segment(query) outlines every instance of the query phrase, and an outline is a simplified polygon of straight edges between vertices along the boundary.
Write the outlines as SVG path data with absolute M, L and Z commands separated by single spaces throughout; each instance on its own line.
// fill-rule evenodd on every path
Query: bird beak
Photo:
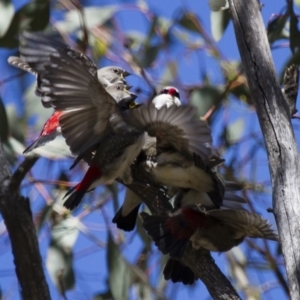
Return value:
M 132 75 L 132 74 L 126 71 L 124 71 L 121 76 L 122 77 L 124 78 L 128 76 Z
M 120 76 L 123 81 L 125 81 L 125 78 L 128 76 L 133 75 L 131 73 L 124 70 L 123 71 Z
M 125 89 L 129 91 L 133 86 L 129 85 L 127 85 L 126 84 Z
M 137 95 L 133 93 L 129 92 L 128 92 L 131 97 L 132 100 L 135 100 L 137 97 Z

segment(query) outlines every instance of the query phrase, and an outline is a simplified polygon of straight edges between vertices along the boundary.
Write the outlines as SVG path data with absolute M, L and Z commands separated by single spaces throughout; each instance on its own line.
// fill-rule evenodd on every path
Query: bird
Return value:
M 89 72 L 104 86 L 109 94 L 118 102 L 130 95 L 133 101 L 136 95 L 129 92 L 125 94 L 131 87 L 127 85 L 125 78 L 132 74 L 117 66 L 109 66 L 98 69 L 96 65 L 85 55 L 67 47 L 69 55 L 76 58 L 76 60 L 88 68 Z M 42 146 L 47 143 L 55 139 L 59 135 L 61 134 L 61 129 L 59 125 L 59 117 L 64 113 L 56 110 L 46 122 L 37 140 L 33 142 L 30 146 L 25 149 L 23 153 L 27 153 L 38 147 Z M 8 63 L 14 66 L 32 74 L 37 77 L 36 95 L 42 97 L 42 102 L 44 106 L 49 107 L 48 101 L 44 101 L 47 97 L 46 93 L 41 91 L 41 81 L 38 72 L 33 69 L 22 57 L 11 56 L 8 59 Z
M 126 101 L 117 103 L 93 74 L 90 69 L 90 64 L 82 63 L 66 45 L 48 38 L 41 34 L 23 32 L 20 37 L 21 44 L 19 48 L 21 57 L 40 76 L 40 92 L 45 95 L 43 101 L 48 103 L 57 111 L 64 111 L 59 120 L 62 134 L 73 155 L 84 156 L 86 151 L 90 152 L 93 147 L 97 146 L 83 180 L 66 195 L 65 207 L 72 209 L 78 206 L 85 193 L 97 183 L 106 184 L 119 177 L 125 184 L 132 181 L 129 167 L 139 154 L 145 142 L 145 133 L 159 140 L 163 137 L 172 147 L 192 157 L 195 152 L 202 160 L 206 161 L 211 152 L 210 144 L 211 140 L 210 130 L 204 121 L 192 120 L 191 116 L 195 114 L 195 108 L 191 106 L 180 106 L 164 107 L 159 110 L 152 104 L 139 106 Z
M 42 130 L 38 138 L 29 146 L 23 151 L 24 154 L 28 153 L 37 148 L 40 147 L 53 140 L 59 135 L 61 134 L 61 128 L 59 124 L 59 118 L 63 115 L 64 111 L 54 111 L 53 113 L 44 125 Z M 136 105 L 135 100 L 137 96 L 135 94 L 128 91 L 128 87 L 123 83 L 117 82 L 106 87 L 106 91 L 111 95 L 120 106 L 124 103 L 130 103 L 134 106 Z M 78 161 L 77 161 L 71 166 L 74 167 Z
M 216 155 L 211 156 L 202 154 L 202 158 L 194 154 L 193 156 L 176 150 L 163 138 L 158 139 L 146 135 L 146 142 L 142 150 L 143 156 L 146 158 L 139 164 L 150 173 L 157 182 L 165 186 L 177 188 L 183 188 L 191 190 L 189 194 L 196 193 L 199 200 L 205 200 L 204 204 L 210 201 L 210 206 L 217 208 L 228 204 L 224 200 L 224 184 L 220 176 L 212 170 L 214 167 L 224 161 Z M 120 208 L 112 220 L 112 222 L 116 224 L 118 228 L 126 231 L 130 231 L 134 229 L 139 207 L 142 201 L 135 193 L 129 192 L 127 188 L 123 205 Z M 149 102 L 159 110 L 181 106 L 180 94 L 177 88 L 172 86 L 166 86 Z M 207 134 L 207 126 L 204 121 L 201 121 L 203 126 L 197 133 L 194 133 L 193 138 L 198 134 L 200 138 L 204 133 Z M 209 147 L 211 147 L 211 139 L 208 140 Z M 208 147 L 203 149 L 207 151 Z M 126 206 L 126 210 L 122 208 Z
M 145 230 L 149 234 L 160 251 L 164 254 L 169 254 L 172 259 L 180 260 L 188 243 L 192 242 L 192 247 L 196 249 L 203 248 L 210 251 L 220 252 L 224 252 L 229 250 L 243 242 L 246 237 L 261 238 L 277 241 L 278 237 L 276 233 L 271 227 L 267 220 L 257 214 L 249 212 L 244 209 L 211 209 L 199 204 L 184 206 L 165 216 L 151 216 L 144 212 L 141 214 Z
M 118 228 L 127 231 L 132 231 L 135 227 L 137 217 L 140 205 L 143 203 L 139 196 L 132 191 L 126 187 L 125 190 L 125 195 L 124 199 L 123 204 L 119 209 L 111 221 L 116 224 Z M 150 101 L 158 110 L 164 106 L 169 107 L 173 105 L 179 106 L 181 105 L 180 96 L 178 89 L 172 86 L 166 86 L 160 90 L 156 96 Z M 142 149 L 140 156 L 151 157 L 155 157 L 156 153 L 156 138 L 145 134 L 145 143 Z

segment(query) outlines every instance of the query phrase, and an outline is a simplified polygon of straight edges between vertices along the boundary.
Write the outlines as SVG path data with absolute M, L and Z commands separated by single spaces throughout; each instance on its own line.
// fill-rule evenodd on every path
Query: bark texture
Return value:
M 33 165 L 36 161 L 38 157 L 27 157 L 24 161 L 13 175 L 11 174 L 7 160 L 4 155 L 3 149 L 0 142 L 0 210 L 3 218 L 10 238 L 16 273 L 20 286 L 22 298 L 26 300 L 45 300 L 50 299 L 49 291 L 44 273 L 42 261 L 39 251 L 39 247 L 34 224 L 32 220 L 32 216 L 28 199 L 21 196 L 19 192 L 19 186 L 26 173 Z
M 238 45 L 245 72 L 248 82 L 253 101 L 255 104 L 260 124 L 266 144 L 267 149 L 272 186 L 273 206 L 278 229 L 288 277 L 291 299 L 299 299 L 300 291 L 300 214 L 300 192 L 299 159 L 297 146 L 290 119 L 289 108 L 281 92 L 275 70 L 265 29 L 260 12 L 259 4 L 257 0 L 229 0 L 229 3 Z
M 230 282 L 215 263 L 209 251 L 202 249 L 196 250 L 192 248 L 191 244 L 189 244 L 181 261 L 192 270 L 195 274 L 205 285 L 213 299 L 232 300 L 236 300 L 241 299 Z M 143 199 L 143 201 L 154 215 L 160 214 L 161 215 L 172 209 L 172 207 L 167 198 L 162 187 L 154 183 L 151 177 L 143 170 L 133 166 L 132 169 L 134 181 L 132 185 L 127 186 Z

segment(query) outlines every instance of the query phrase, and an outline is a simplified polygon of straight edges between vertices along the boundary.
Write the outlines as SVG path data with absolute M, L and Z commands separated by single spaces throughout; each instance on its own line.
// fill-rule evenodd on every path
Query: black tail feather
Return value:
M 131 231 L 135 228 L 137 216 L 140 205 L 140 204 L 134 208 L 127 216 L 122 216 L 122 210 L 123 206 L 120 208 L 112 220 L 112 222 L 116 224 L 118 228 L 123 230 L 126 231 Z
M 172 217 L 172 218 L 164 216 L 151 216 L 146 213 L 141 213 L 143 221 L 143 225 L 146 231 L 152 238 L 155 244 L 158 248 L 163 254 L 169 254 L 171 258 L 180 259 L 182 256 L 188 243 L 190 236 L 185 237 L 181 236 L 179 231 L 177 236 L 168 225 L 168 220 L 172 219 L 172 221 L 177 221 L 173 219 L 177 218 L 179 217 Z
M 163 272 L 165 280 L 167 280 L 171 279 L 171 281 L 175 283 L 177 282 L 181 282 L 186 285 L 188 284 L 191 285 L 198 279 L 190 268 L 182 264 L 179 260 L 169 259 L 165 267 Z
M 75 186 L 68 191 L 64 197 L 64 198 L 68 196 L 69 196 L 67 200 L 65 201 L 63 205 L 68 209 L 71 210 L 75 209 L 80 203 L 86 192 L 86 190 L 76 191 L 76 186 Z

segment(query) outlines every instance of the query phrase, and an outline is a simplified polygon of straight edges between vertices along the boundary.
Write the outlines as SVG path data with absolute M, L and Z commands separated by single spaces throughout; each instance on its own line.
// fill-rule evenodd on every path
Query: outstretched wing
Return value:
M 271 226 L 266 219 L 263 219 L 260 215 L 253 213 L 248 212 L 244 210 L 234 210 L 228 209 L 226 210 L 212 210 L 207 212 L 207 214 L 221 221 L 225 224 L 233 228 L 238 232 L 240 232 L 245 236 L 256 238 L 263 238 L 278 241 L 278 236 L 274 230 L 272 230 Z
M 20 53 L 23 60 L 30 65 L 33 70 L 39 74 L 40 82 L 40 92 L 44 95 L 42 100 L 48 102 L 58 111 L 64 111 L 59 121 L 63 135 L 73 154 L 78 154 L 98 142 L 106 134 L 110 127 L 110 117 L 114 115 L 114 121 L 119 118 L 122 119 L 118 108 L 116 102 L 112 97 L 99 82 L 96 75 L 94 76 L 90 68 L 90 64 L 83 60 L 79 59 L 80 55 L 76 51 L 71 49 L 61 42 L 47 39 L 44 35 L 24 32 L 21 36 L 21 40 Z
M 194 154 L 198 155 L 207 166 L 212 152 L 212 142 L 211 131 L 205 122 L 201 120 L 194 120 L 193 117 L 195 114 L 195 108 L 191 106 L 172 106 L 168 108 L 165 106 L 158 110 L 152 103 L 142 106 L 130 112 L 130 117 L 127 121 L 132 125 L 147 132 L 151 136 L 157 137 L 157 148 L 166 150 L 171 149 L 175 149 L 184 155 L 190 157 L 192 160 Z

